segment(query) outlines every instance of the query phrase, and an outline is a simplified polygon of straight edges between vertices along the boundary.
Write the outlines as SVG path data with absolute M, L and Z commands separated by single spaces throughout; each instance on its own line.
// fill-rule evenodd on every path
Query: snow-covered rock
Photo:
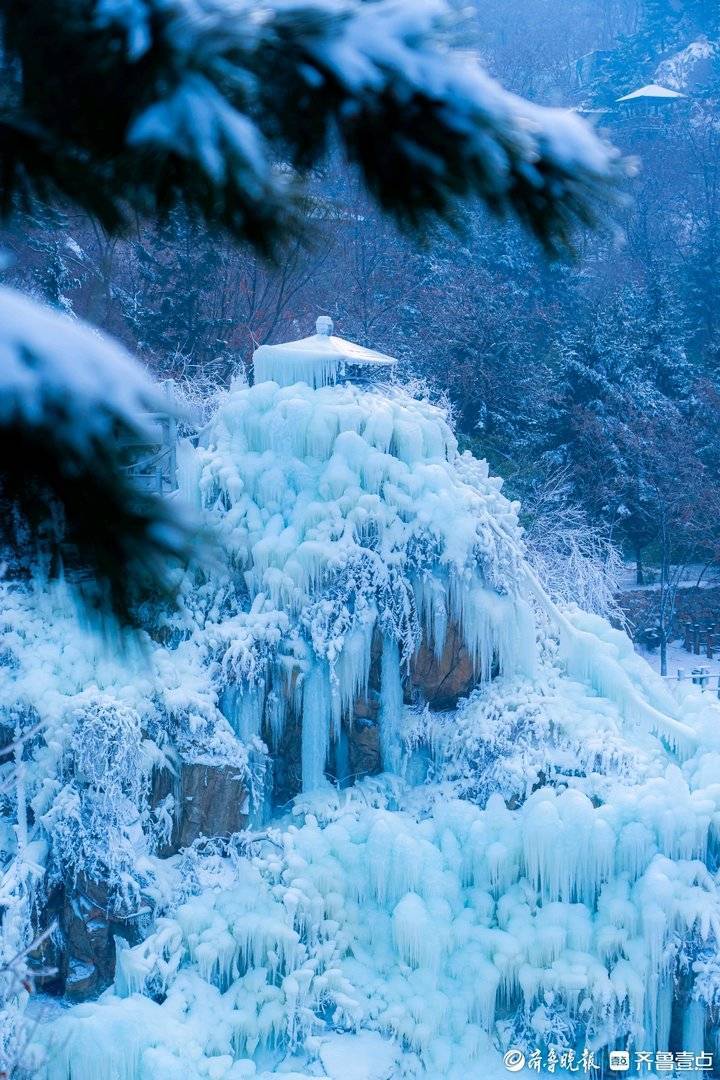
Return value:
M 702 36 L 683 49 L 662 61 L 656 70 L 655 79 L 664 86 L 679 92 L 700 92 L 720 82 L 720 45 Z

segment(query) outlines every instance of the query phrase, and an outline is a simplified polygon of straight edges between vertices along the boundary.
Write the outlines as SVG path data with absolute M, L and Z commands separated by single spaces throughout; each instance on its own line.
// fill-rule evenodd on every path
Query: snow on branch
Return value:
M 0 291 L 0 546 L 33 563 L 41 562 L 52 572 L 63 570 L 76 584 L 85 602 L 98 611 L 112 610 L 124 620 L 132 619 L 132 606 L 143 592 L 166 581 L 166 559 L 183 556 L 188 546 L 187 525 L 171 504 L 136 490 L 123 469 L 121 440 L 151 438 L 144 430 L 142 416 L 149 411 L 167 409 L 167 401 L 135 361 L 122 348 L 92 329 L 55 313 L 7 288 Z
M 143 414 L 154 410 L 161 411 L 167 407 L 167 401 L 143 370 L 122 348 L 100 333 L 34 302 L 12 289 L 0 289 L 0 421 L 3 425 L 15 423 L 39 428 L 53 426 L 58 436 L 78 453 L 88 453 L 96 439 L 109 439 L 118 423 L 141 435 Z
M 372 4 L 343 0 L 95 0 L 83 17 L 67 2 L 10 5 L 5 28 L 6 46 L 16 61 L 18 106 L 7 111 L 1 144 L 6 206 L 22 196 L 54 188 L 116 227 L 131 210 L 163 213 L 179 203 L 265 250 L 298 221 L 297 191 L 289 176 L 320 164 L 336 136 L 380 205 L 408 227 L 436 218 L 451 218 L 460 198 L 479 197 L 496 213 L 516 213 L 550 249 L 569 244 L 574 224 L 595 221 L 602 201 L 612 196 L 623 169 L 617 154 L 578 117 L 564 111 L 539 107 L 503 91 L 473 60 L 442 48 L 441 33 L 450 13 L 438 0 L 380 0 Z M 77 108 L 57 111 L 54 79 L 35 77 L 37 40 L 44 42 L 45 70 L 54 70 L 53 51 Z

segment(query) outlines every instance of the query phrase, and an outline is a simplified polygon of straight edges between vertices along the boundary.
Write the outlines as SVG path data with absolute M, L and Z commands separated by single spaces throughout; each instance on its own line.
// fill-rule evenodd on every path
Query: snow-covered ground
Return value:
M 707 569 L 701 564 L 689 564 L 681 570 L 678 583 L 681 588 L 713 588 L 720 586 L 720 573 L 716 567 Z M 622 573 L 620 583 L 622 591 L 655 591 L 660 590 L 659 573 L 656 569 L 648 568 L 646 572 L 647 584 L 638 585 L 636 579 L 636 569 L 634 565 L 626 564 Z M 672 567 L 673 580 L 678 568 Z
M 720 656 L 716 655 L 711 659 L 704 655 L 696 655 L 687 651 L 684 647 L 681 639 L 668 644 L 667 653 L 667 677 L 671 679 L 677 679 L 681 671 L 683 679 L 691 679 L 694 670 L 702 668 L 710 675 L 709 687 L 716 690 L 720 673 Z M 640 645 L 637 652 L 652 666 L 655 671 L 660 672 L 660 652 L 658 647 L 652 650 Z

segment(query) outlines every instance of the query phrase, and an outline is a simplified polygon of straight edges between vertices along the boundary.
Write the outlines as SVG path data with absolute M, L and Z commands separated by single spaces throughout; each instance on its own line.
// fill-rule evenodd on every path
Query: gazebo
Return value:
M 685 99 L 687 95 L 652 82 L 617 99 L 617 104 L 623 106 L 628 113 L 635 112 L 651 112 L 658 114 L 669 105 Z
M 336 336 L 332 319 L 327 316 L 317 318 L 315 334 L 295 341 L 273 345 L 263 345 L 254 352 L 253 361 L 255 382 L 273 381 L 284 387 L 303 381 L 314 388 L 346 381 L 366 383 L 388 379 L 397 361 L 392 357 Z

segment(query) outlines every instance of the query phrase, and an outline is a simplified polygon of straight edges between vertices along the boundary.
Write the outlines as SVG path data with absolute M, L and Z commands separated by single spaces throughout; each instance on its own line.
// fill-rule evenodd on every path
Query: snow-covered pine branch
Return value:
M 296 192 L 280 162 L 302 172 L 321 162 L 335 135 L 380 205 L 407 226 L 416 226 L 430 218 L 450 216 L 459 198 L 478 197 L 497 213 L 516 213 L 550 249 L 566 247 L 575 224 L 595 220 L 599 201 L 611 194 L 622 169 L 617 156 L 580 118 L 562 110 L 539 107 L 505 92 L 470 58 L 444 51 L 439 38 L 449 14 L 441 0 L 383 0 L 370 4 L 349 0 L 271 0 L 94 0 L 48 3 L 15 1 L 4 6 L 4 48 L 14 64 L 5 74 L 12 83 L 0 139 L 5 208 L 27 195 L 59 192 L 115 227 L 133 210 L 143 213 L 166 212 L 179 203 L 266 251 L 298 220 Z M 70 99 L 74 108 L 57 107 Z
M 173 504 L 136 490 L 122 467 L 121 437 L 143 437 L 143 413 L 166 410 L 168 403 L 139 365 L 118 345 L 92 329 L 37 304 L 10 289 L 0 289 L 0 536 L 0 544 L 33 563 L 40 561 L 51 574 L 62 571 L 77 586 L 86 604 L 98 611 L 114 610 L 124 619 L 131 619 L 133 606 L 148 589 L 167 583 L 167 560 L 184 555 L 188 547 L 187 524 Z

